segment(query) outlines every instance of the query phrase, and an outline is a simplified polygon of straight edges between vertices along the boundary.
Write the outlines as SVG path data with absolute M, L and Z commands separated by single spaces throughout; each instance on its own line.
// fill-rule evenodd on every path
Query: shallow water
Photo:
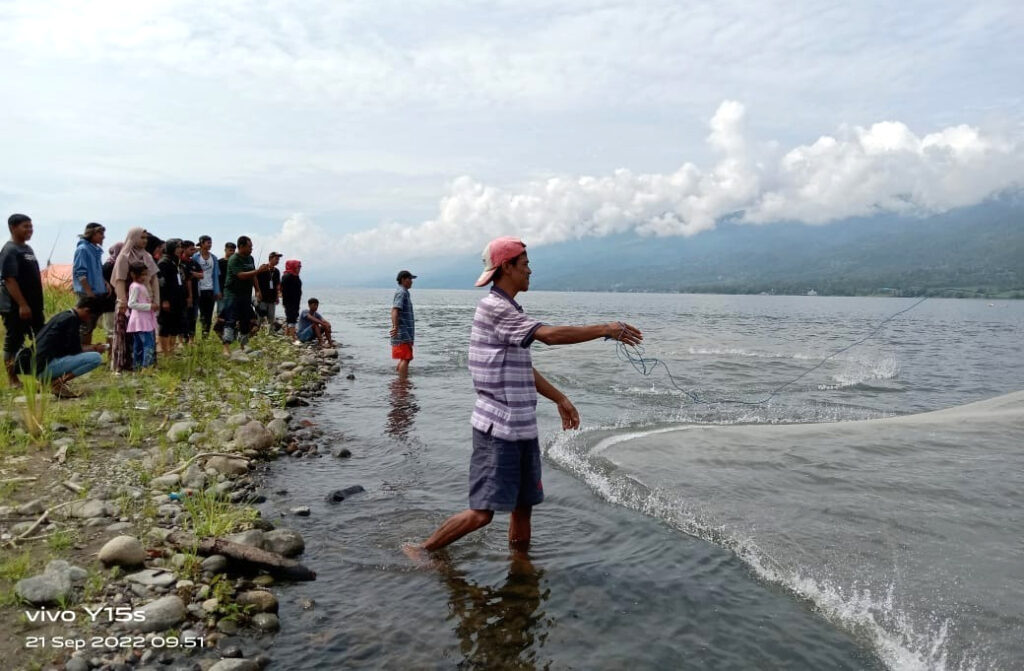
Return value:
M 311 505 L 312 517 L 283 519 L 308 539 L 303 561 L 319 571 L 318 581 L 282 589 L 282 623 L 273 654 L 281 668 L 809 668 L 1013 668 L 1022 657 L 1021 466 L 1021 397 L 1004 398 L 997 413 L 988 405 L 894 420 L 886 418 L 950 408 L 1019 390 L 1024 374 L 1024 303 L 930 300 L 885 327 L 875 338 L 829 362 L 764 405 L 692 405 L 659 368 L 647 378 L 616 357 L 611 342 L 534 350 L 535 365 L 576 402 L 585 423 L 581 432 L 562 433 L 550 404 L 542 400 L 540 414 L 547 500 L 534 513 L 534 544 L 527 558 L 509 556 L 506 517 L 452 547 L 435 570 L 419 570 L 400 553 L 402 541 L 423 539 L 448 515 L 464 508 L 473 394 L 466 366 L 468 326 L 479 292 L 413 291 L 419 339 L 408 385 L 393 379 L 386 338 L 389 291 L 318 291 L 322 304 L 350 354 L 356 380 L 335 380 L 314 415 L 336 443 L 348 445 L 354 458 L 288 460 L 272 467 L 264 513 L 274 517 L 293 505 Z M 912 302 L 894 299 L 541 293 L 521 296 L 529 313 L 554 324 L 625 319 L 645 330 L 648 355 L 664 359 L 681 388 L 706 398 L 758 399 Z M 334 506 L 322 501 L 328 490 L 361 483 L 368 491 Z M 312 611 L 299 606 L 308 597 L 317 601 Z

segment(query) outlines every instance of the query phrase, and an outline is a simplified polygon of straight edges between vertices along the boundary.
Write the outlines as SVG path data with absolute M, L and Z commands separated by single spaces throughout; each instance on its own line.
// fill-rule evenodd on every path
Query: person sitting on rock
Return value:
M 90 322 L 94 314 L 102 310 L 102 299 L 97 296 L 85 296 L 79 299 L 75 308 L 58 313 L 48 321 L 36 336 L 34 346 L 34 366 L 32 365 L 33 357 L 19 354 L 19 363 L 23 373 L 35 372 L 36 376 L 45 382 L 49 382 L 55 396 L 59 398 L 78 398 L 78 394 L 67 385 L 69 380 L 83 375 L 100 366 L 102 362 L 101 352 L 107 349 L 106 343 L 82 345 L 80 331 L 81 326 Z M 26 347 L 25 352 L 32 353 Z
M 302 311 L 299 317 L 297 337 L 300 342 L 305 343 L 311 342 L 315 337 L 321 346 L 333 345 L 331 324 L 322 317 L 318 311 L 319 303 L 318 298 L 309 298 L 308 303 L 308 309 Z

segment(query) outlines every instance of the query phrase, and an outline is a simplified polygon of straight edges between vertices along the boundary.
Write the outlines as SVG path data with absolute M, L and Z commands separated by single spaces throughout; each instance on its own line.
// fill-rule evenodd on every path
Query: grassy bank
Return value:
M 149 555 L 145 566 L 173 568 L 178 593 L 186 603 L 215 599 L 206 623 L 215 634 L 233 621 L 245 626 L 255 614 L 232 598 L 238 588 L 230 580 L 201 571 L 202 558 L 192 551 L 168 548 L 160 542 L 172 528 L 203 538 L 266 526 L 250 503 L 253 485 L 247 476 L 215 474 L 201 455 L 213 452 L 234 454 L 240 464 L 293 452 L 297 444 L 283 428 L 266 449 L 246 449 L 236 433 L 245 422 L 271 425 L 276 415 L 279 429 L 287 423 L 285 407 L 315 393 L 325 377 L 339 370 L 333 359 L 264 332 L 250 341 L 248 359 L 225 357 L 217 339 L 203 339 L 171 356 L 160 355 L 155 370 L 117 375 L 106 365 L 71 383 L 82 398 L 58 400 L 29 378 L 22 390 L 0 387 L 0 627 L 11 634 L 0 641 L 5 668 L 40 668 L 67 661 L 67 652 L 48 647 L 32 650 L 25 647 L 26 636 L 48 631 L 60 636 L 68 626 L 28 623 L 25 604 L 13 590 L 18 581 L 40 572 L 52 559 L 64 559 L 85 569 L 86 575 L 58 606 L 73 609 L 114 598 L 137 604 L 144 600 L 124 590 L 122 570 L 101 565 L 94 555 L 113 535 L 126 534 L 142 540 Z M 46 315 L 72 307 L 75 297 L 70 292 L 46 292 Z M 63 513 L 98 501 L 107 508 L 99 518 L 65 517 Z M 201 485 L 186 486 L 184 476 L 189 476 Z M 105 339 L 102 329 L 96 329 L 95 343 Z

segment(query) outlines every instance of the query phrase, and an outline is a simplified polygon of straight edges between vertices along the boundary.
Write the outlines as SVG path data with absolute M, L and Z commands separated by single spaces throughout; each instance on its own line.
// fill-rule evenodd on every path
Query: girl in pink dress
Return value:
M 130 265 L 129 274 L 132 281 L 128 291 L 127 306 L 130 310 L 126 332 L 132 340 L 132 357 L 135 370 L 154 366 L 156 341 L 155 335 L 157 324 L 153 302 L 150 295 L 148 285 L 149 272 L 147 266 L 141 262 Z

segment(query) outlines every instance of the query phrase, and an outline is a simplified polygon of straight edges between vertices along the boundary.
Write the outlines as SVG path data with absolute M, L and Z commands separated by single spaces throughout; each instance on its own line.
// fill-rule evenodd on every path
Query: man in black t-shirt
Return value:
M 9 383 L 13 387 L 21 387 L 12 361 L 23 344 L 26 337 L 38 332 L 44 325 L 42 284 L 38 263 L 33 250 L 27 243 L 32 237 L 33 227 L 31 219 L 23 214 L 12 214 L 8 220 L 11 239 L 0 251 L 0 314 L 6 331 L 3 348 L 3 355 Z
M 268 264 L 271 270 L 257 275 L 258 312 L 261 317 L 265 316 L 269 327 L 269 333 L 273 334 L 276 316 L 276 307 L 280 300 L 281 282 L 281 275 L 277 267 L 282 254 L 275 252 L 270 252 Z
M 218 277 L 219 287 L 216 288 L 221 297 L 217 302 L 216 306 L 217 310 L 217 319 L 213 328 L 216 333 L 222 334 L 225 323 L 222 314 L 225 307 L 225 286 L 227 271 L 228 260 L 236 252 L 236 244 L 233 242 L 225 242 L 224 253 L 222 258 L 218 259 Z
M 83 345 L 79 333 L 82 324 L 90 322 L 93 314 L 102 310 L 101 300 L 96 295 L 80 298 L 75 308 L 59 313 L 49 320 L 35 336 L 34 370 L 40 379 L 50 382 L 53 392 L 58 398 L 75 397 L 79 395 L 66 386 L 69 380 L 87 373 L 101 365 L 101 352 L 106 350 L 107 344 Z
M 194 261 L 193 257 L 197 250 L 195 243 L 190 240 L 184 240 L 180 248 L 182 271 L 186 281 L 187 297 L 186 320 L 184 338 L 186 345 L 194 338 L 199 312 L 199 282 L 204 274 L 202 268 Z

